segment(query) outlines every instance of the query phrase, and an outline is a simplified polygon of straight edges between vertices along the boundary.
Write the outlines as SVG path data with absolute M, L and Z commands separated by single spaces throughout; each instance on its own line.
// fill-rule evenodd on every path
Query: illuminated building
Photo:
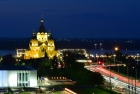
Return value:
M 24 56 L 26 49 L 16 49 L 15 55 L 16 59 L 17 57 L 21 57 Z
M 29 45 L 29 49 L 25 51 L 24 58 L 25 59 L 41 58 L 47 56 L 49 59 L 53 59 L 54 56 L 59 57 L 59 52 L 56 50 L 55 49 L 54 38 L 53 40 L 51 32 L 46 32 L 44 25 L 44 21 L 45 20 L 41 19 L 41 24 L 39 28 L 39 31 L 37 33 L 33 32 L 33 35 L 30 41 Z
M 37 85 L 37 70 L 34 69 L 28 66 L 0 66 L 0 79 L 1 79 L 0 83 L 0 87 L 24 87 L 22 86 L 29 87 L 36 87 Z

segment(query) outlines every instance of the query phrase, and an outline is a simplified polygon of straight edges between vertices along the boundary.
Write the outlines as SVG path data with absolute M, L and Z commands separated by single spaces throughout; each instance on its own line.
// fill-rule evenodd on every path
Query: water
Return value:
M 12 54 L 14 57 L 15 53 L 15 50 L 0 50 L 0 56 L 4 56 L 8 54 Z
M 113 50 L 90 50 L 88 51 L 92 54 L 96 54 L 101 55 L 105 53 L 106 52 L 111 53 L 109 54 L 113 53 Z M 124 54 L 133 55 L 137 55 L 138 52 L 140 55 L 140 50 L 122 50 L 121 52 Z M 0 55 L 3 56 L 9 54 L 15 55 L 15 50 L 0 50 Z

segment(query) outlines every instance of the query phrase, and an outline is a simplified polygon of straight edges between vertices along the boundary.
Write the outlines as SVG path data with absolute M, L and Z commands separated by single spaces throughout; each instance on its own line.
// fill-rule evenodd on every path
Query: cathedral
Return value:
M 44 21 L 43 18 L 40 20 L 41 24 L 39 28 L 39 31 L 37 33 L 33 32 L 33 34 L 29 44 L 29 49 L 26 50 L 24 55 L 24 59 L 32 59 L 39 58 L 48 57 L 49 59 L 53 59 L 54 56 L 59 57 L 59 53 L 56 49 L 55 51 L 55 46 L 53 38 L 51 32 L 46 32 L 44 25 Z

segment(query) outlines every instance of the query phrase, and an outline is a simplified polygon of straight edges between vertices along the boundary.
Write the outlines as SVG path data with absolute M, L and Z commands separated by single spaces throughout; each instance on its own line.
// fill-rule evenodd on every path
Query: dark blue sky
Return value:
M 33 29 L 37 32 L 39 28 L 40 24 L 41 15 L 44 15 L 45 25 L 46 31 L 51 30 L 53 34 L 53 37 L 58 38 L 92 38 L 90 37 L 97 38 L 140 38 L 140 0 L 0 0 L 0 37 L 31 37 L 32 35 L 32 31 Z

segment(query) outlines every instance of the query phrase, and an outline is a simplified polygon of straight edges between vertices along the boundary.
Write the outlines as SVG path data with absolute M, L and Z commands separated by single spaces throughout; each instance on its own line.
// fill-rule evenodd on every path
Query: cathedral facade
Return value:
M 40 20 L 41 24 L 39 28 L 39 31 L 37 33 L 33 32 L 33 34 L 29 44 L 29 49 L 26 50 L 24 55 L 24 59 L 29 59 L 42 58 L 46 56 L 50 59 L 53 59 L 54 56 L 59 57 L 59 52 L 56 50 L 55 49 L 54 39 L 53 38 L 51 32 L 46 32 L 44 25 L 44 20 L 42 19 Z

